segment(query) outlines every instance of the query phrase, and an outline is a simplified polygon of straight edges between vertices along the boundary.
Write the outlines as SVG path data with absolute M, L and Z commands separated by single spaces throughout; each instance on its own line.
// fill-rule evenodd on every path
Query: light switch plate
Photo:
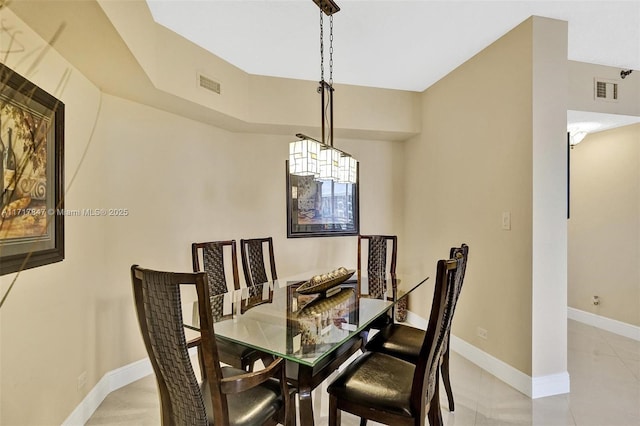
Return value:
M 511 213 L 507 211 L 506 211 L 502 213 L 502 229 L 505 230 L 511 230 Z

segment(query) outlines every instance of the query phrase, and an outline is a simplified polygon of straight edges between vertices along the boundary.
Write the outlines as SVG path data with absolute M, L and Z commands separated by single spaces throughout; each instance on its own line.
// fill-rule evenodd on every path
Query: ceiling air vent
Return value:
M 594 99 L 597 100 L 616 102 L 618 101 L 618 84 L 616 81 L 596 78 L 594 80 L 595 83 L 594 88 Z
M 221 87 L 220 83 L 214 80 L 203 75 L 198 73 L 197 76 L 198 81 L 198 85 L 203 88 L 211 91 L 217 94 L 221 94 Z

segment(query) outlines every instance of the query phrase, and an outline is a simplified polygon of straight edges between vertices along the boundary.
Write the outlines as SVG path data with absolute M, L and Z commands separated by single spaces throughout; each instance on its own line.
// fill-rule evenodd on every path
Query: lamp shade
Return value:
M 317 141 L 306 139 L 291 142 L 289 146 L 289 173 L 294 175 L 303 176 L 319 176 L 319 161 L 320 145 Z
M 340 152 L 330 147 L 326 146 L 323 146 L 320 148 L 319 173 L 318 179 L 323 180 L 332 180 L 337 181 L 339 178 Z
M 338 182 L 343 183 L 357 183 L 357 162 L 352 156 L 342 154 L 340 158 L 339 163 L 339 167 Z

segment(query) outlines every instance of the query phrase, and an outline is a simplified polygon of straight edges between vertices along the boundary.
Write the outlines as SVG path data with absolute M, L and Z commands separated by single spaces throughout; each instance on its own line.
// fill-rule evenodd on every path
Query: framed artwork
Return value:
M 287 238 L 310 237 L 345 236 L 354 236 L 359 234 L 359 205 L 358 184 L 316 180 L 313 176 L 300 176 L 289 174 L 288 160 L 286 164 L 287 214 Z
M 0 202 L 0 275 L 19 271 L 64 260 L 63 148 L 64 140 L 64 104 L 54 97 L 4 65 L 0 64 L 0 180 L 2 187 Z

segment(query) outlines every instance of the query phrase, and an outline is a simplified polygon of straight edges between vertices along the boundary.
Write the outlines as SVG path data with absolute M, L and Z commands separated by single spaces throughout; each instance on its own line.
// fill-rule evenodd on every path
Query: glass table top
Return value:
M 212 298 L 212 307 L 216 321 L 214 325 L 216 337 L 239 343 L 305 365 L 313 366 L 345 342 L 365 329 L 374 320 L 389 311 L 400 298 L 408 294 L 427 280 L 427 276 L 389 276 L 376 279 L 354 275 L 351 279 L 334 288 L 328 296 L 324 293 L 314 294 L 299 294 L 296 289 L 315 274 L 310 273 L 278 280 L 243 289 Z M 198 330 L 198 315 L 196 311 L 190 321 L 185 321 L 185 327 Z

